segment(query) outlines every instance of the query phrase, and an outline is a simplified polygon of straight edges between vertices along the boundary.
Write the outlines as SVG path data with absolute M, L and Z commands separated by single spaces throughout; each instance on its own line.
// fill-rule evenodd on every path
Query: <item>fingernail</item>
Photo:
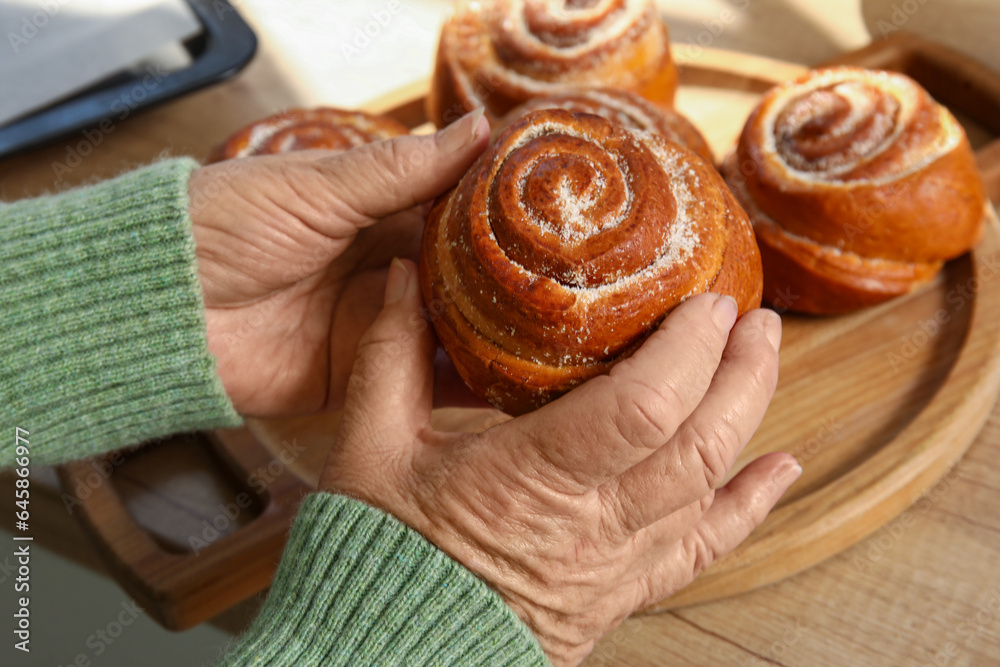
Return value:
M 712 319 L 721 330 L 728 332 L 732 329 L 736 321 L 738 314 L 738 306 L 734 298 L 728 295 L 720 295 L 713 305 L 712 310 Z
M 406 292 L 410 277 L 408 269 L 398 258 L 394 258 L 391 262 L 387 278 L 384 300 L 385 307 L 401 301 Z
M 763 323 L 764 334 L 776 352 L 779 350 L 782 338 L 782 323 L 780 315 L 771 310 L 764 310 L 765 315 Z
M 803 471 L 802 467 L 796 462 L 778 468 L 774 475 L 774 480 L 777 485 L 784 487 L 788 487 L 800 477 Z
M 479 135 L 480 122 L 484 115 L 485 111 L 484 107 L 479 107 L 464 116 L 449 126 L 439 131 L 436 139 L 441 150 L 445 153 L 454 153 L 476 140 Z

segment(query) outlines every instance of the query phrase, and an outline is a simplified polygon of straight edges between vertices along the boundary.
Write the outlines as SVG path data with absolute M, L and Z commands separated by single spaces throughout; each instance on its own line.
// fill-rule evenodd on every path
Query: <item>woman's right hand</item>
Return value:
M 555 665 L 576 664 L 590 652 L 597 640 L 631 613 L 664 598 L 691 582 L 701 570 L 738 545 L 762 520 L 802 470 L 790 455 L 778 453 L 760 457 L 723 485 L 736 458 L 760 423 L 776 386 L 781 325 L 776 313 L 754 310 L 736 323 L 736 304 L 729 297 L 698 295 L 677 308 L 634 356 L 541 409 L 477 434 L 442 433 L 431 429 L 434 336 L 423 318 L 415 265 L 397 260 L 389 271 L 384 309 L 362 340 L 348 393 L 342 425 L 320 481 L 320 489 L 351 496 L 391 512 L 491 585 L 530 628 Z

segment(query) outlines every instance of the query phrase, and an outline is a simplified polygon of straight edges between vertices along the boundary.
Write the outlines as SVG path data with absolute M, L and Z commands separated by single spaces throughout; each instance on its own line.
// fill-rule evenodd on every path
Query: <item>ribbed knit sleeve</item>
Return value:
M 541 666 L 550 664 L 532 634 L 500 597 L 475 576 L 392 516 L 352 499 L 319 492 L 304 499 L 264 607 L 250 629 L 236 641 L 220 664 L 225 666 L 262 665 L 278 667 L 406 665 L 411 666 L 440 665 L 471 667 Z
M 28 430 L 32 465 L 80 458 L 174 432 L 234 426 L 240 422 L 216 375 L 214 357 L 208 352 L 203 304 L 188 213 L 187 182 L 196 162 L 184 159 L 162 162 L 101 184 L 53 196 L 0 205 L 0 405 L 4 428 Z M 544 665 L 548 663 L 530 632 L 494 592 L 463 567 L 393 517 L 352 499 L 317 493 L 304 501 L 262 614 L 223 660 L 226 665 L 511 665 Z M 15 437 L 0 438 L 0 467 L 12 465 Z
M 208 352 L 202 295 L 197 275 L 187 193 L 188 175 L 198 164 L 189 158 L 161 162 L 106 182 L 52 196 L 0 204 L 0 402 L 4 428 L 28 430 L 32 464 L 45 464 L 87 456 L 175 432 L 236 425 L 240 422 L 216 375 L 214 357 Z M 0 466 L 12 465 L 14 437 L 0 438 Z

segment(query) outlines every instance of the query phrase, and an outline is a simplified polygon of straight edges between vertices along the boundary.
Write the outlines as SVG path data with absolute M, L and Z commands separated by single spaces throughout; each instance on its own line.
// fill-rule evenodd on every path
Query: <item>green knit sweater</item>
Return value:
M 0 467 L 13 465 L 16 427 L 29 431 L 33 466 L 85 457 L 170 433 L 237 425 L 241 422 L 222 388 L 209 353 L 188 208 L 187 181 L 196 162 L 180 159 L 162 162 L 98 185 L 43 198 L 0 204 L 0 253 L 0 404 L 7 436 L 0 438 Z M 303 502 L 261 615 L 221 660 L 223 665 L 544 665 L 548 662 L 529 630 L 489 587 L 410 528 L 384 512 L 345 497 L 316 492 Z

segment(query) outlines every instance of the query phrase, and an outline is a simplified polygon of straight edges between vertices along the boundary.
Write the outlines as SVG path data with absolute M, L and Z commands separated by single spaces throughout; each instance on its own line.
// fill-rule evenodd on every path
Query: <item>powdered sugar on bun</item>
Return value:
M 254 122 L 235 133 L 215 149 L 209 161 L 213 162 L 256 155 L 276 154 L 309 149 L 346 150 L 366 144 L 408 134 L 406 127 L 388 117 L 363 112 L 323 107 L 311 109 L 291 109 Z
M 528 113 L 506 129 L 453 191 L 438 201 L 426 222 L 420 274 L 426 300 L 443 306 L 435 328 L 460 373 L 485 398 L 510 411 L 523 411 L 610 367 L 631 353 L 673 307 L 693 294 L 717 288 L 736 297 L 744 311 L 759 304 L 760 295 L 759 261 L 748 220 L 712 167 L 691 152 L 656 133 L 626 129 L 599 116 L 549 109 Z
M 456 119 L 464 112 L 484 105 L 492 118 L 500 117 L 516 105 L 534 97 L 561 92 L 569 86 L 609 86 L 634 91 L 659 104 L 670 106 L 677 86 L 677 71 L 670 53 L 668 32 L 652 0 L 480 0 L 459 2 L 454 15 L 442 29 L 431 93 L 428 99 L 428 115 L 439 127 Z
M 762 129 L 761 144 L 764 152 L 777 158 L 773 166 L 783 177 L 814 183 L 835 180 L 847 183 L 877 185 L 901 178 L 916 172 L 956 147 L 965 135 L 961 127 L 947 109 L 936 104 L 928 119 L 925 106 L 932 102 L 926 92 L 910 78 L 896 73 L 845 67 L 817 71 L 806 80 L 786 84 L 771 92 L 761 106 L 758 121 Z M 811 148 L 811 155 L 804 155 L 797 148 Z
M 943 262 L 967 251 L 979 240 L 986 194 L 970 147 L 959 122 L 912 79 L 896 73 L 841 67 L 815 71 L 770 91 L 747 121 L 735 153 L 724 167 L 726 178 L 753 221 L 764 264 L 765 299 L 787 308 L 818 315 L 847 312 L 907 293 L 933 279 Z

